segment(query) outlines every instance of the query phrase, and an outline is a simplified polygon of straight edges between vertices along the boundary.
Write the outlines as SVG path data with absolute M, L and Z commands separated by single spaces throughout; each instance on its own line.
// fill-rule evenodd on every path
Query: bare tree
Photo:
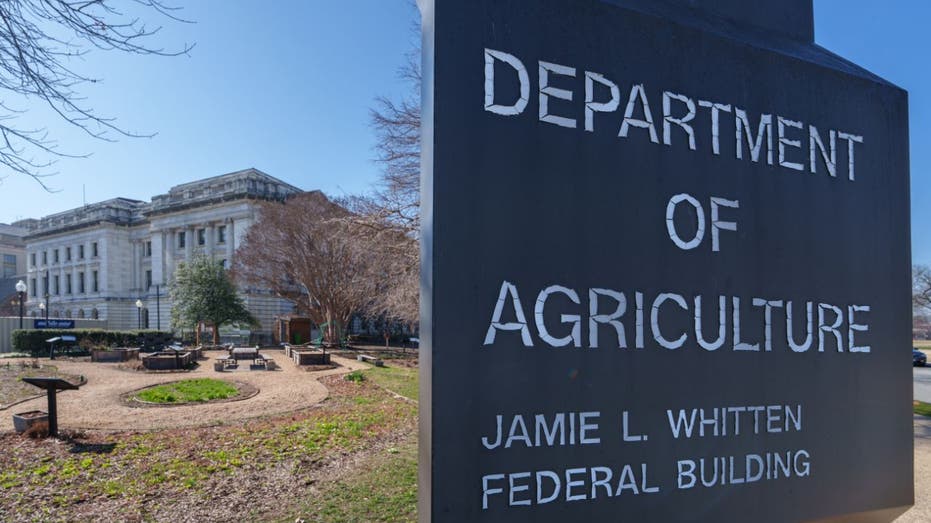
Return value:
M 185 45 L 179 50 L 171 51 L 148 44 L 160 30 L 160 26 L 150 27 L 138 17 L 117 9 L 115 0 L 1 0 L 0 5 L 0 90 L 3 94 L 0 104 L 0 162 L 13 172 L 30 176 L 48 190 L 42 178 L 54 174 L 48 170 L 58 158 L 84 156 L 61 152 L 44 128 L 27 128 L 16 126 L 14 121 L 27 110 L 13 106 L 17 103 L 42 102 L 64 120 L 95 138 L 110 141 L 113 135 L 132 137 L 152 136 L 131 132 L 115 124 L 114 119 L 96 114 L 77 90 L 80 85 L 101 81 L 76 70 L 77 59 L 93 49 L 119 51 L 133 54 L 172 56 L 187 53 L 193 46 Z M 182 21 L 176 14 L 178 9 L 166 5 L 160 0 L 130 0 L 120 3 L 123 7 L 173 21 Z
M 397 320 L 410 324 L 419 321 L 420 152 L 421 143 L 420 126 L 421 120 L 420 97 L 421 75 L 418 47 L 408 55 L 405 65 L 398 72 L 410 87 L 410 94 L 399 100 L 379 97 L 369 117 L 376 136 L 376 160 L 382 168 L 379 181 L 372 195 L 350 198 L 342 203 L 353 211 L 353 219 L 358 226 L 354 231 L 359 241 L 372 251 L 379 253 L 379 274 L 385 281 L 380 293 L 372 298 L 368 311 L 369 315 L 388 320 Z
M 931 311 L 931 268 L 924 265 L 914 265 L 912 270 L 913 286 L 912 290 L 913 294 L 913 307 L 917 309 L 923 309 L 926 311 Z
M 236 279 L 245 284 L 272 290 L 277 295 L 294 303 L 299 312 L 305 313 L 318 325 L 327 325 L 324 334 L 326 342 L 336 343 L 353 314 L 368 309 L 373 296 L 379 295 L 384 278 L 373 277 L 379 264 L 378 253 L 369 250 L 358 239 L 357 225 L 350 217 L 349 211 L 331 201 L 318 190 L 291 197 L 285 203 L 267 202 L 262 204 L 258 220 L 249 229 L 241 246 L 237 250 L 233 268 Z
M 381 177 L 375 194 L 371 201 L 376 206 L 369 210 L 391 225 L 398 227 L 413 235 L 418 235 L 420 228 L 420 192 L 421 110 L 420 105 L 421 73 L 419 61 L 419 49 L 407 55 L 407 61 L 399 72 L 400 76 L 409 86 L 411 94 L 399 100 L 381 97 L 376 100 L 376 107 L 370 111 L 371 124 L 376 134 L 376 160 L 382 167 Z

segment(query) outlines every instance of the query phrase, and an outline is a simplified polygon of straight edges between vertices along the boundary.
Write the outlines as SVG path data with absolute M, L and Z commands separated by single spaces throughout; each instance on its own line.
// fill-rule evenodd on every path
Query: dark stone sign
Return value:
M 422 521 L 632 521 L 779 522 L 853 518 L 889 522 L 913 503 L 910 268 L 907 96 L 903 90 L 813 44 L 810 1 L 740 3 L 736 1 L 424 0 L 423 257 L 420 514 Z
M 75 328 L 75 320 L 49 319 L 34 319 L 34 329 L 71 329 Z

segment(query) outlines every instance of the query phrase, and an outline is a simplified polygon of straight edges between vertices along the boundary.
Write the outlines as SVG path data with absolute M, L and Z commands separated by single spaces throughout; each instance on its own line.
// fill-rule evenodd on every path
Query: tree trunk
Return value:
M 220 344 L 219 336 L 219 332 L 218 325 L 214 322 L 212 326 L 213 328 L 213 345 L 216 346 Z

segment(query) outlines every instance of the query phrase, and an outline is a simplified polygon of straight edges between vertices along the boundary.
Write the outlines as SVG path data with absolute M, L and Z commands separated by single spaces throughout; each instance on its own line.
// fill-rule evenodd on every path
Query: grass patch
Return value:
M 184 380 L 157 386 L 140 391 L 136 396 L 140 400 L 152 403 L 174 404 L 178 403 L 203 402 L 225 399 L 236 396 L 239 391 L 234 385 L 224 381 L 206 378 L 198 379 Z
M 302 515 L 299 519 L 332 523 L 349 522 L 399 522 L 416 521 L 417 487 L 417 460 L 416 443 L 409 441 L 399 448 L 392 448 L 373 457 L 351 476 L 327 485 L 308 509 L 309 515 Z
M 374 367 L 363 371 L 363 375 L 368 379 L 377 384 L 389 390 L 405 397 L 416 401 L 418 399 L 419 381 L 419 373 L 417 368 L 391 367 Z
M 920 401 L 914 400 L 913 403 L 913 413 L 921 415 L 931 417 L 931 404 Z

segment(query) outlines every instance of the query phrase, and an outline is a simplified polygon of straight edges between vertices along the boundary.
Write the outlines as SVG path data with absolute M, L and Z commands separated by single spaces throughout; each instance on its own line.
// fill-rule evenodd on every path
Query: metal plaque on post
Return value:
M 455 522 L 643 521 L 770 522 L 831 520 L 890 521 L 913 504 L 911 341 L 907 95 L 903 90 L 814 44 L 811 1 L 748 3 L 729 0 L 420 0 L 424 24 L 420 521 Z

